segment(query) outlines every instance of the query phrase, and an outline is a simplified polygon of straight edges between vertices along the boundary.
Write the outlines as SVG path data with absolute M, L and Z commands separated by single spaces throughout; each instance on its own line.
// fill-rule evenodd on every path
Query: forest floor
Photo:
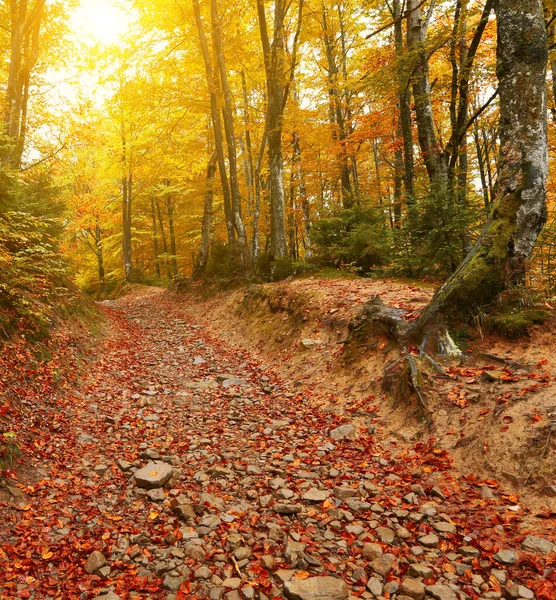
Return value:
M 76 390 L 67 385 L 32 404 L 22 404 L 17 427 L 24 451 L 21 464 L 0 497 L 0 597 L 49 599 L 186 598 L 340 600 L 348 597 L 447 600 L 515 598 L 552 600 L 556 597 L 556 516 L 549 497 L 523 504 L 513 490 L 478 472 L 463 476 L 447 447 L 422 433 L 417 414 L 409 414 L 407 406 L 389 409 L 376 390 L 388 342 L 379 340 L 362 347 L 342 343 L 356 307 L 376 292 L 412 311 L 425 303 L 433 290 L 397 282 L 332 281 L 325 292 L 317 279 L 218 294 L 202 301 L 156 288 L 139 288 L 122 298 L 102 304 L 107 324 L 106 338 Z M 518 349 L 520 368 L 510 369 L 507 355 L 498 370 L 457 371 L 437 385 L 456 388 L 454 410 L 475 414 L 468 388 L 489 372 L 490 401 L 496 402 L 499 386 L 536 385 L 535 394 L 548 390 L 551 355 L 531 367 L 532 350 Z M 515 430 L 517 438 L 548 418 L 538 410 Z M 394 437 L 388 422 L 401 420 L 398 413 L 406 414 L 403 431 Z M 540 478 L 537 467 L 528 480 Z

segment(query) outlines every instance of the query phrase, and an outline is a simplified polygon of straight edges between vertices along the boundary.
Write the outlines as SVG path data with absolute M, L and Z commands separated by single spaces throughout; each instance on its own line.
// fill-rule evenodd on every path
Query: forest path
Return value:
M 528 538 L 523 521 L 526 515 L 512 497 L 482 498 L 473 482 L 453 479 L 448 455 L 431 444 L 418 444 L 407 452 L 350 424 L 335 414 L 304 407 L 303 397 L 250 354 L 236 350 L 198 325 L 171 293 L 154 288 L 104 304 L 111 332 L 79 395 L 68 395 L 36 444 L 43 479 L 28 488 L 6 513 L 0 537 L 0 598 L 81 599 L 94 598 L 186 598 L 340 600 L 349 596 L 401 600 L 485 598 L 554 598 L 555 553 L 551 550 L 555 532 Z M 164 487 L 140 488 L 133 472 L 151 462 L 142 485 L 159 485 L 172 472 Z

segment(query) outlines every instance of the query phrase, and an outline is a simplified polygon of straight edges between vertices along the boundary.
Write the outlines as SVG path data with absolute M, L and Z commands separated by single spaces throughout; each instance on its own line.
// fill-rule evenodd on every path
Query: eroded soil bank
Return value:
M 102 306 L 110 328 L 103 347 L 77 391 L 61 390 L 54 399 L 44 398 L 41 436 L 30 437 L 21 460 L 37 477 L 12 480 L 10 497 L 0 502 L 0 597 L 55 599 L 180 599 L 187 598 L 341 600 L 349 597 L 448 600 L 514 598 L 554 599 L 555 520 L 548 510 L 540 517 L 520 505 L 517 497 L 492 481 L 485 482 L 493 497 L 483 491 L 484 482 L 475 477 L 462 477 L 453 469 L 451 455 L 433 440 L 402 441 L 382 432 L 389 417 L 377 396 L 373 412 L 368 405 L 376 382 L 367 377 L 363 403 L 354 394 L 340 397 L 342 383 L 332 371 L 340 357 L 324 351 L 343 335 L 342 326 L 318 325 L 309 307 L 300 309 L 305 351 L 296 347 L 273 319 L 288 323 L 295 316 L 280 309 L 268 316 L 269 328 L 259 333 L 265 353 L 245 350 L 250 327 L 257 328 L 256 307 L 248 298 L 239 314 L 226 312 L 222 297 L 200 304 L 161 289 L 142 289 Z M 330 305 L 327 319 L 350 319 L 346 310 Z M 297 370 L 299 376 L 285 378 L 286 369 Z M 282 355 L 272 354 L 281 342 Z

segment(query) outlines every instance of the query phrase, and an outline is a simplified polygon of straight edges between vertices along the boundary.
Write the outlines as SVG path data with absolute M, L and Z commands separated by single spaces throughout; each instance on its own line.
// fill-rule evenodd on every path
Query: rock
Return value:
M 242 386 L 246 384 L 246 380 L 242 378 L 237 378 L 233 377 L 235 378 L 230 378 L 223 381 L 221 386 L 225 389 L 226 389 L 233 386 Z
M 107 564 L 107 560 L 105 556 L 99 551 L 94 551 L 88 558 L 84 567 L 85 572 L 89 574 L 93 574 L 93 573 Z
M 506 584 L 507 579 L 507 575 L 506 571 L 497 569 L 491 569 L 491 570 L 490 574 L 499 582 L 503 585 Z
M 381 546 L 375 543 L 365 543 L 362 550 L 362 556 L 367 559 L 372 561 L 379 557 L 384 553 Z
M 263 555 L 260 560 L 261 564 L 261 566 L 265 569 L 269 571 L 273 570 L 276 564 L 276 560 L 274 556 L 270 555 Z
M 147 495 L 152 501 L 161 502 L 162 502 L 166 499 L 166 495 L 163 489 L 159 488 L 154 488 L 156 489 L 152 489 L 148 490 Z
M 125 472 L 132 468 L 132 464 L 122 459 L 119 459 L 116 461 L 118 466 L 120 469 L 121 470 Z
M 493 555 L 494 560 L 504 564 L 515 564 L 519 562 L 519 558 L 518 554 L 514 550 L 506 549 L 502 549 Z
M 543 492 L 546 496 L 551 497 L 556 497 L 556 486 L 554 485 L 548 485 L 543 488 Z
M 528 588 L 521 585 L 514 584 L 507 589 L 507 593 L 510 598 L 515 599 L 519 598 L 523 598 L 527 600 L 533 600 L 535 596 L 532 590 Z
M 301 344 L 305 349 L 309 349 L 313 348 L 322 344 L 322 341 L 314 339 L 309 338 L 305 338 L 301 340 Z
M 429 579 L 434 576 L 434 572 L 431 566 L 425 564 L 417 563 L 415 564 L 410 564 L 408 571 L 409 576 L 413 578 L 418 578 Z
M 166 482 L 170 479 L 173 473 L 173 469 L 172 466 L 161 461 L 153 461 L 148 463 L 145 467 L 136 471 L 134 477 L 137 485 L 142 488 L 151 489 L 163 487 Z
M 495 497 L 495 496 L 493 492 L 489 486 L 485 485 L 484 484 L 481 488 L 480 493 L 481 497 L 485 499 L 491 499 Z
M 316 488 L 312 488 L 306 492 L 302 497 L 303 500 L 315 503 L 323 502 L 329 497 L 330 493 L 325 490 L 320 490 Z
M 376 530 L 377 535 L 380 540 L 385 543 L 392 544 L 395 538 L 395 533 L 392 529 L 385 527 L 378 527 Z
M 212 575 L 212 573 L 210 569 L 206 566 L 202 566 L 200 567 L 194 571 L 194 576 L 196 579 L 200 579 L 204 580 L 209 579 Z
M 164 588 L 171 591 L 177 591 L 179 590 L 184 579 L 183 577 L 179 577 L 171 576 L 170 574 L 166 574 L 164 578 L 163 585 Z
M 223 588 L 234 589 L 239 589 L 242 583 L 242 580 L 238 577 L 229 577 L 231 578 L 226 578 L 222 583 Z
M 353 439 L 358 437 L 357 431 L 356 427 L 352 424 L 345 424 L 334 429 L 330 431 L 330 437 L 335 440 L 341 440 L 346 438 Z
M 531 535 L 527 535 L 523 541 L 521 545 L 523 549 L 531 551 L 538 552 L 543 554 L 547 554 L 551 552 L 553 545 L 549 540 Z
M 455 525 L 451 523 L 440 521 L 442 522 L 435 522 L 433 525 L 434 529 L 439 532 L 444 533 L 448 533 L 455 534 L 457 530 Z
M 302 511 L 302 506 L 293 504 L 281 503 L 274 503 L 273 510 L 279 514 L 288 515 L 297 514 Z
M 348 586 L 343 580 L 328 576 L 320 576 L 318 577 L 311 577 L 303 580 L 294 577 L 284 585 L 284 590 L 285 596 L 290 600 L 347 600 L 349 593 Z
M 411 578 L 405 578 L 402 582 L 398 591 L 402 594 L 410 597 L 416 600 L 422 600 L 425 595 L 425 587 L 422 583 L 415 579 Z
M 334 487 L 333 494 L 336 498 L 341 499 L 346 499 L 354 497 L 358 495 L 359 491 L 355 489 L 347 487 Z
M 252 552 L 250 548 L 243 546 L 241 546 L 234 551 L 234 555 L 237 560 L 239 561 L 244 560 L 250 557 Z
M 394 565 L 395 560 L 395 556 L 391 554 L 384 554 L 373 560 L 370 564 L 371 569 L 376 573 L 384 577 L 391 571 Z
M 458 600 L 456 594 L 449 586 L 436 584 L 435 585 L 427 586 L 425 591 L 431 596 L 437 600 Z
M 367 586 L 367 590 L 377 597 L 383 595 L 383 586 L 381 582 L 375 577 L 371 577 L 368 581 Z
M 219 600 L 222 598 L 225 591 L 223 587 L 215 587 L 217 588 L 212 588 L 209 592 L 209 599 L 212 600 Z
M 120 596 L 111 591 L 107 593 L 102 595 L 97 596 L 92 600 L 121 600 Z
M 440 499 L 441 500 L 445 500 L 446 498 L 445 494 L 443 492 L 439 487 L 435 486 L 436 487 L 433 487 L 430 493 L 431 497 L 436 497 Z
M 419 544 L 420 544 L 426 547 L 431 548 L 437 547 L 439 542 L 439 538 L 434 534 L 433 535 L 432 533 L 425 536 L 420 537 L 418 540 Z

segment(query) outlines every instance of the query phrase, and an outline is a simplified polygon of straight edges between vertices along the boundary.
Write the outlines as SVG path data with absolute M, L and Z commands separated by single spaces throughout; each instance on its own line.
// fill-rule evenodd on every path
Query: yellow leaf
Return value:
M 155 520 L 159 515 L 159 512 L 155 511 L 151 511 L 149 515 L 149 519 L 151 520 Z

